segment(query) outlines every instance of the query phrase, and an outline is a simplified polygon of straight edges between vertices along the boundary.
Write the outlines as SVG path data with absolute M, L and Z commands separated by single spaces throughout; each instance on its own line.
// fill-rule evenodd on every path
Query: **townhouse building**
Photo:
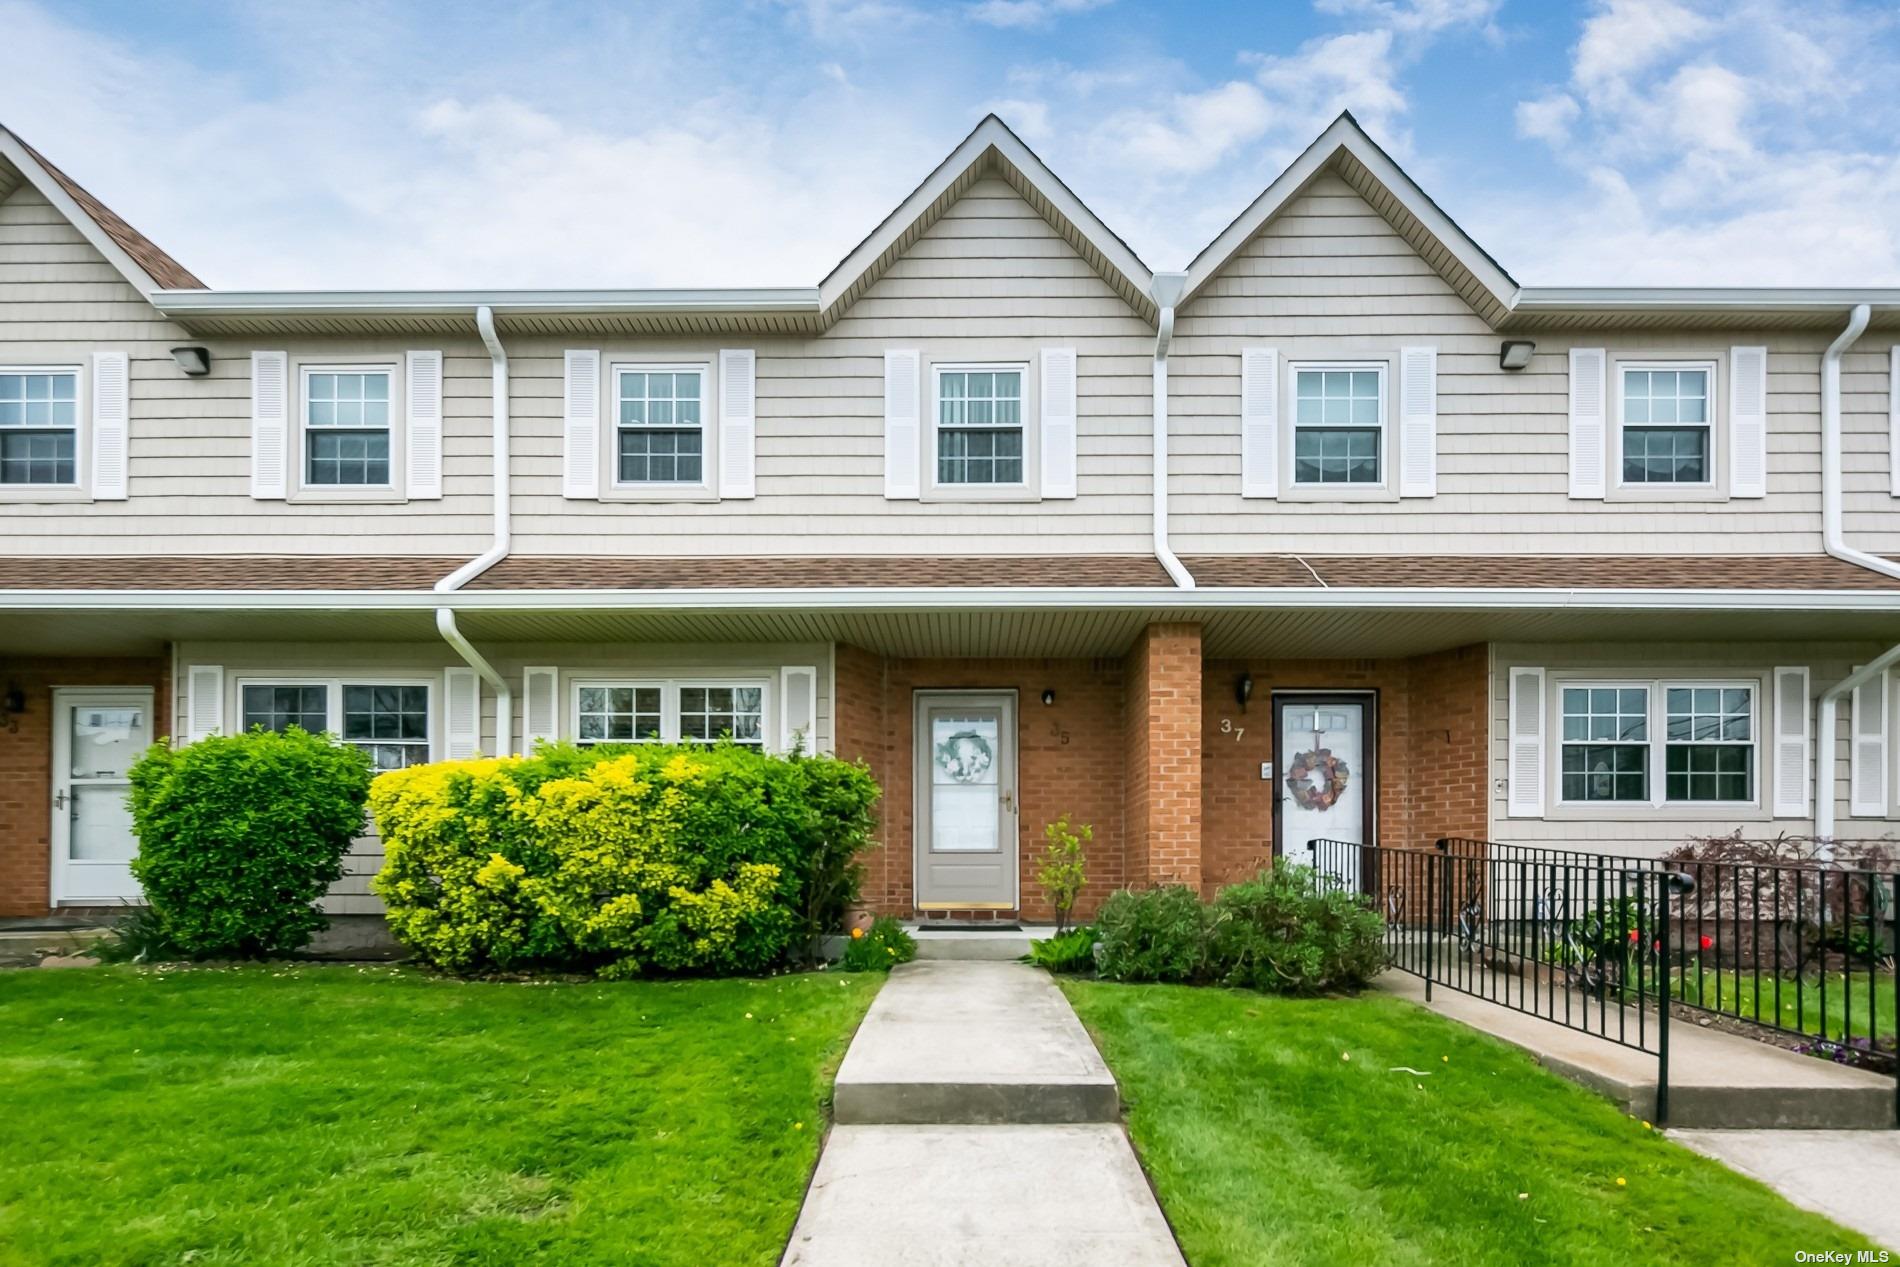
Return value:
M 367 748 L 379 766 L 528 751 L 543 740 L 718 739 L 864 759 L 885 788 L 865 899 L 880 911 L 945 919 L 1048 916 L 1033 876 L 1044 824 L 1063 813 L 1093 826 L 1085 909 L 1117 887 L 1174 881 L 1212 889 L 1320 836 L 1408 844 L 1456 835 L 1653 854 L 1697 835 L 1883 837 L 1900 825 L 1893 663 L 1900 658 L 1900 290 L 1558 289 L 1521 286 L 1343 115 L 1181 272 L 1153 272 L 998 119 L 988 118 L 817 286 L 797 289 L 261 292 L 210 289 L 14 134 L 0 136 L 0 915 L 36 915 L 137 901 L 124 771 L 146 743 L 297 724 Z M 375 837 L 361 840 L 329 902 L 334 914 L 374 916 Z

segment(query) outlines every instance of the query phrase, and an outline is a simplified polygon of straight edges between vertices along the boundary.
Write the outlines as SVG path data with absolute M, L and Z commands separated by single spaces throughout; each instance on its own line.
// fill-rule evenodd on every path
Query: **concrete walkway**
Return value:
M 868 1013 L 841 1066 L 833 1103 L 837 1117 L 783 1260 L 786 1267 L 1183 1267 L 1183 1260 L 1118 1120 L 1119 1101 L 1114 1082 L 1073 1011 L 1045 973 L 1022 964 L 922 959 L 897 968 Z
M 1894 1251 L 1900 1249 L 1900 1131 L 1670 1130 L 1667 1136 L 1769 1186 L 1796 1205 L 1820 1213 Z
M 1894 1083 L 1890 1077 L 1797 1054 L 1763 1042 L 1677 1019 L 1671 1025 L 1669 1126 L 1717 1130 L 1853 1130 L 1891 1128 L 1894 1123 Z M 1390 970 L 1376 979 L 1375 986 L 1521 1048 L 1551 1070 L 1606 1095 L 1632 1116 L 1651 1121 L 1656 1117 L 1657 1056 L 1442 987 L 1427 1004 L 1422 979 Z

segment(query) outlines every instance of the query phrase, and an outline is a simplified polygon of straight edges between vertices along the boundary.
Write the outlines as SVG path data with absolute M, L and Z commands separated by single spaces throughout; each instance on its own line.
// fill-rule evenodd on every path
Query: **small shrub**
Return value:
M 1134 982 L 1192 982 L 1206 979 L 1208 913 L 1195 890 L 1177 885 L 1140 891 L 1124 890 L 1111 895 L 1095 918 L 1101 943 L 1099 972 L 1106 979 Z
M 1058 937 L 1066 931 L 1072 910 L 1086 882 L 1086 862 L 1082 845 L 1093 838 L 1092 826 L 1088 824 L 1071 825 L 1069 816 L 1065 813 L 1046 826 L 1044 832 L 1046 844 L 1038 876 L 1045 895 L 1056 913 Z
M 1080 974 L 1092 972 L 1095 968 L 1095 949 L 1098 939 L 1095 929 L 1089 926 L 1079 926 L 1048 939 L 1031 941 L 1028 957 L 1030 963 L 1055 973 Z
M 184 951 L 173 943 L 158 912 L 148 905 L 131 906 L 110 926 L 106 935 L 93 945 L 91 952 L 104 961 L 116 963 L 145 963 L 170 961 L 188 958 Z
M 373 785 L 371 804 L 384 837 L 386 864 L 373 883 L 397 935 L 431 963 L 456 971 L 537 967 L 588 970 L 610 977 L 659 972 L 752 973 L 804 954 L 818 932 L 835 927 L 857 883 L 856 855 L 867 841 L 877 786 L 863 765 L 819 757 L 779 757 L 725 743 L 713 747 L 629 745 L 581 750 L 569 745 L 543 745 L 533 757 L 438 763 L 385 774 Z
M 867 930 L 855 930 L 846 940 L 841 963 L 843 970 L 851 972 L 878 971 L 887 972 L 897 965 L 915 959 L 916 943 L 904 927 L 893 916 L 878 917 Z
M 169 943 L 190 957 L 259 957 L 298 949 L 327 923 L 316 902 L 337 879 L 352 839 L 365 831 L 365 800 L 370 781 L 370 760 L 362 750 L 294 729 L 281 734 L 262 732 L 204 739 L 177 750 L 163 743 L 152 746 L 132 767 L 130 801 L 139 850 L 132 867 Z
M 1209 952 L 1218 980 L 1227 985 L 1294 995 L 1361 987 L 1384 967 L 1383 922 L 1360 894 L 1317 884 L 1311 868 L 1280 860 L 1255 879 L 1223 888 L 1214 899 Z

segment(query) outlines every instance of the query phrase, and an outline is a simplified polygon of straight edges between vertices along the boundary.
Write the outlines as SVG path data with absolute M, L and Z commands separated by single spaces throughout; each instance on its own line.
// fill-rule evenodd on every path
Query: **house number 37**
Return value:
M 1220 729 L 1223 734 L 1231 734 L 1236 742 L 1240 741 L 1245 732 L 1245 726 L 1236 726 L 1231 718 L 1223 718 L 1220 725 Z

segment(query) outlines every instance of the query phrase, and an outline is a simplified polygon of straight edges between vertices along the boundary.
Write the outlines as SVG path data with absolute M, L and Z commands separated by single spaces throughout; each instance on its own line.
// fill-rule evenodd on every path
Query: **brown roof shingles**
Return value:
M 1900 581 L 1824 556 L 1359 556 L 1230 555 L 1189 557 L 1184 561 L 1204 589 L 1386 588 L 1638 590 L 1660 588 L 1694 589 L 1900 592 Z M 925 558 L 907 556 L 636 558 L 515 555 L 470 582 L 470 591 L 639 591 L 759 589 L 970 588 L 1172 588 L 1158 561 L 1145 556 L 1016 556 Z M 179 591 L 425 591 L 464 562 L 460 556 L 221 556 L 66 556 L 0 557 L 0 590 Z
M 162 289 L 207 289 L 205 284 L 181 264 L 101 202 L 23 139 L 14 134 L 17 140 L 112 241 L 138 264 Z

